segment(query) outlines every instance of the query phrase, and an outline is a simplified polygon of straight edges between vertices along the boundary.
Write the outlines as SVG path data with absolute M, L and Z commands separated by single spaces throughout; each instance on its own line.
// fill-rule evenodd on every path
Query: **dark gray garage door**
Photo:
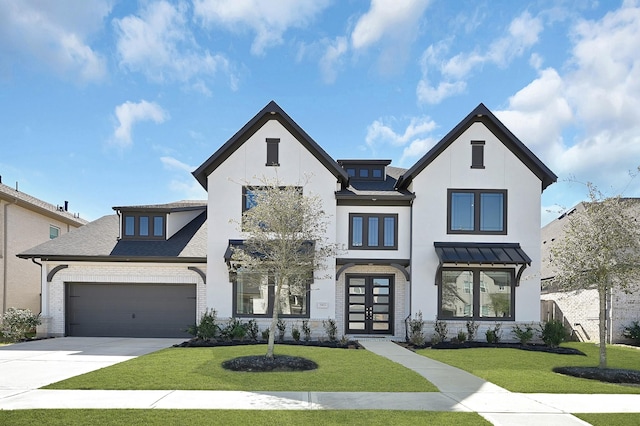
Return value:
M 156 284 L 112 284 L 66 283 L 66 335 L 71 336 L 121 337 L 189 337 L 185 330 L 195 322 L 196 302 L 196 285 Z

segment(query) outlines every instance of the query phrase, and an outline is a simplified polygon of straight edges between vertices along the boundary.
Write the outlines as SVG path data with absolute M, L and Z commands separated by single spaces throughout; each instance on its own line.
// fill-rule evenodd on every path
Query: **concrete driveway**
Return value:
M 177 338 L 168 339 L 156 338 L 111 338 L 89 337 L 61 337 L 14 344 L 0 347 L 0 398 L 29 390 L 36 389 L 55 382 L 102 368 L 171 346 L 185 340 Z

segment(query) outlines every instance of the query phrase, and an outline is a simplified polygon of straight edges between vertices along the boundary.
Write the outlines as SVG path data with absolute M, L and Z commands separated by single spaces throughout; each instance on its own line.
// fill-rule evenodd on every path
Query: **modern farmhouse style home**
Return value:
M 407 319 L 421 312 L 426 321 L 446 320 L 455 334 L 470 319 L 486 327 L 499 323 L 538 322 L 540 314 L 540 200 L 542 191 L 557 177 L 481 103 L 410 169 L 394 168 L 389 160 L 345 159 L 336 161 L 272 100 L 192 174 L 208 192 L 207 202 L 186 201 L 165 205 L 115 207 L 116 214 L 99 219 L 78 230 L 24 252 L 19 257 L 38 259 L 42 266 L 43 315 L 48 319 L 42 334 L 98 336 L 179 336 L 208 309 L 216 309 L 219 318 L 257 319 L 264 329 L 272 313 L 273 293 L 268 277 L 245 272 L 231 261 L 231 252 L 246 237 L 238 228 L 243 211 L 252 207 L 254 194 L 266 178 L 301 187 L 302 194 L 318 196 L 331 221 L 326 231 L 327 239 L 342 248 L 309 285 L 309 291 L 288 294 L 280 314 L 289 323 L 308 319 L 316 335 L 323 335 L 322 320 L 336 319 L 339 334 L 351 337 L 378 336 L 405 338 Z

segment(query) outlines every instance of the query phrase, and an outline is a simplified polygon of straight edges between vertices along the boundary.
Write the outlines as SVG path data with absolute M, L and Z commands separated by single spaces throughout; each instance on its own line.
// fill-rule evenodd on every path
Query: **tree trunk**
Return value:
M 280 309 L 280 294 L 282 283 L 280 278 L 276 277 L 275 282 L 275 286 L 272 318 L 269 330 L 268 347 L 266 355 L 267 358 L 273 358 L 274 355 L 275 337 L 278 320 L 279 313 Z
M 598 286 L 599 300 L 599 363 L 598 367 L 603 369 L 607 367 L 606 348 L 607 338 L 607 292 L 608 286 L 604 285 Z

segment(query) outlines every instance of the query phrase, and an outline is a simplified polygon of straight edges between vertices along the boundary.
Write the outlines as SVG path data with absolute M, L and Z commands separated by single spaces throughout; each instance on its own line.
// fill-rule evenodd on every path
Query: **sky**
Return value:
M 408 168 L 482 102 L 560 178 L 542 193 L 542 225 L 588 196 L 585 183 L 592 182 L 606 195 L 640 196 L 640 177 L 636 177 L 640 163 L 640 1 L 541 0 L 524 2 L 508 0 L 277 0 L 116 1 L 112 0 L 0 0 L 0 175 L 4 184 L 56 205 L 69 201 L 69 210 L 90 221 L 111 213 L 114 206 L 157 204 L 186 199 L 206 199 L 205 191 L 190 174 L 270 101 L 274 100 L 334 159 L 390 159 L 394 166 Z

